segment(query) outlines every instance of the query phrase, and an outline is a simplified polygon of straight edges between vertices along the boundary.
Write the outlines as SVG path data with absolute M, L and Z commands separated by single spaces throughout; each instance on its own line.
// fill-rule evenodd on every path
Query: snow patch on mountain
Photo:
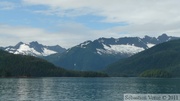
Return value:
M 115 39 L 115 43 L 117 43 L 119 40 L 120 39 Z
M 101 40 L 100 38 L 99 43 L 104 43 L 105 42 L 102 38 Z
M 139 47 L 132 45 L 126 44 L 128 45 L 107 45 L 103 44 L 104 49 L 96 49 L 97 53 L 100 55 L 102 55 L 102 53 L 107 54 L 127 54 L 131 55 L 135 54 L 144 50 L 144 48 Z
M 154 46 L 155 46 L 155 44 L 149 43 L 147 43 L 148 48 L 150 48 Z
M 44 56 L 46 56 L 57 53 L 57 52 L 50 50 L 46 48 L 43 49 L 44 52 L 41 54 Z
M 82 48 L 86 48 L 86 46 L 92 41 L 87 41 L 85 42 L 80 44 L 81 49 Z
M 170 41 L 172 38 L 170 36 L 167 41 Z

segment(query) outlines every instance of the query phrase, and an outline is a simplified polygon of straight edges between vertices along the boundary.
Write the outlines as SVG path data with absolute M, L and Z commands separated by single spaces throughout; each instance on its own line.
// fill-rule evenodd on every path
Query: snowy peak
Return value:
M 114 39 L 116 38 L 100 38 L 96 40 L 92 41 L 87 41 L 78 45 L 78 47 L 83 48 L 88 48 L 88 50 L 91 49 L 91 51 L 100 55 L 107 54 L 113 54 L 111 55 L 120 54 L 124 54 L 128 56 L 134 55 L 135 54 L 144 50 L 152 47 L 156 45 L 157 44 L 171 40 L 176 39 L 178 38 L 176 37 L 169 36 L 165 34 L 162 34 L 162 35 L 156 38 L 157 37 L 144 36 L 144 38 L 136 37 L 125 37 Z
M 34 49 L 39 52 L 42 53 L 43 53 L 43 51 L 45 47 L 46 46 L 42 46 L 44 45 L 38 43 L 37 41 L 34 41 L 29 43 L 30 48 Z
M 46 56 L 51 55 L 57 53 L 61 53 L 65 51 L 66 49 L 63 48 L 57 45 L 55 46 L 47 46 L 40 44 L 36 41 L 32 41 L 34 42 L 27 43 L 19 42 L 17 45 L 13 46 L 5 47 L 4 50 L 10 52 L 8 53 L 19 54 L 25 55 L 38 56 Z

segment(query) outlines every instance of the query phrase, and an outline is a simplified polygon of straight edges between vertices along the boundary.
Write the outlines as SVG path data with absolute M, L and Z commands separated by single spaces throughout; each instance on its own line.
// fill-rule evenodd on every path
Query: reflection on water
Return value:
M 128 93 L 139 94 L 143 93 L 144 94 L 161 94 L 168 93 L 172 94 L 176 93 L 176 94 L 180 93 L 180 79 L 161 79 L 139 78 L 24 78 L 20 79 L 16 78 L 2 78 L 4 79 L 0 79 L 0 99 L 3 101 L 11 100 L 14 101 L 22 101 L 26 100 L 31 101 L 123 101 L 123 94 Z

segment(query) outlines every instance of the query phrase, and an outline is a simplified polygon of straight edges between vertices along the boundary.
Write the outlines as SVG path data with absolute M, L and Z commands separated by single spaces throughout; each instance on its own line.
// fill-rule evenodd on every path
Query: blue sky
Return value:
M 144 35 L 155 36 L 161 35 L 162 33 L 166 33 L 172 36 L 180 36 L 179 31 L 180 33 L 180 17 L 179 8 L 180 0 L 0 0 L 0 46 L 14 45 L 20 41 L 26 42 L 37 41 L 40 43 L 48 45 L 54 45 L 58 44 L 63 47 L 69 48 L 82 42 L 88 40 L 93 40 L 102 37 L 110 38 L 111 37 L 117 38 L 127 36 L 138 36 L 143 37 Z

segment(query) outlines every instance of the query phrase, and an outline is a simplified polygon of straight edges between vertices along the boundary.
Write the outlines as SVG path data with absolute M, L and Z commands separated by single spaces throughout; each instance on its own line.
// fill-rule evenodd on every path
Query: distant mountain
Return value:
M 143 76 L 152 77 L 150 76 L 156 77 L 167 76 L 169 77 L 170 75 L 174 77 L 180 77 L 180 40 L 178 39 L 179 40 L 175 40 L 164 43 L 157 45 L 156 46 L 139 53 L 128 58 L 120 60 L 108 66 L 106 70 L 105 70 L 109 75 L 114 76 Z
M 103 73 L 91 72 L 87 72 L 73 71 L 69 71 L 59 67 L 58 69 L 54 64 L 47 62 L 46 60 L 40 59 L 32 56 L 20 55 L 16 55 L 11 53 L 5 52 L 7 51 L 0 50 L 0 77 L 60 77 L 64 76 L 67 77 L 97 77 L 107 76 L 107 75 Z
M 40 44 L 36 41 L 32 42 L 31 42 L 27 44 L 28 43 L 19 42 L 17 45 L 13 46 L 4 47 L 3 50 L 10 52 L 8 53 L 19 54 L 25 55 L 36 56 L 46 56 L 51 55 L 57 53 L 61 53 L 65 51 L 66 51 L 66 49 L 59 46 L 60 45 L 52 46 L 47 46 Z
M 157 37 L 153 37 L 145 36 L 144 38 L 134 37 L 125 37 L 116 39 L 114 38 L 100 38 L 96 40 L 92 41 L 87 41 L 80 44 L 67 50 L 67 51 L 62 54 L 55 54 L 45 57 L 45 59 L 53 63 L 58 66 L 61 66 L 67 69 L 72 70 L 91 71 L 95 71 L 102 70 L 108 65 L 120 59 L 126 58 L 144 50 L 148 49 L 152 47 L 157 44 L 171 40 L 177 39 L 177 37 L 167 36 L 166 34 L 162 34 L 162 35 L 156 38 Z

